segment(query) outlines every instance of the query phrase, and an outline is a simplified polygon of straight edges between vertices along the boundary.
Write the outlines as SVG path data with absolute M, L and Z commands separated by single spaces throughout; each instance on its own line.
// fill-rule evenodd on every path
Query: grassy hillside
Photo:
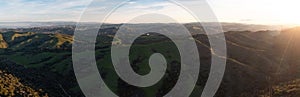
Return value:
M 288 46 L 288 51 L 285 57 L 280 57 L 285 50 L 286 44 L 284 41 L 288 41 L 293 34 L 287 33 L 274 36 L 274 32 L 270 31 L 261 31 L 257 32 L 243 31 L 230 31 L 225 33 L 228 52 L 228 56 L 218 56 L 227 59 L 227 66 L 223 81 L 219 90 L 215 97 L 240 97 L 241 95 L 254 96 L 264 95 L 269 88 L 274 87 L 273 91 L 285 90 L 286 86 L 280 86 L 279 84 L 294 80 L 299 79 L 297 69 L 300 63 L 295 59 L 299 58 L 297 53 L 290 54 L 300 47 L 296 44 L 296 38 L 294 38 L 294 42 L 292 46 Z M 73 41 L 73 36 L 64 34 L 55 33 L 9 32 L 1 33 L 2 37 L 0 37 L 1 43 L 6 43 L 6 48 L 0 49 L 0 69 L 5 70 L 30 83 L 33 87 L 40 88 L 47 92 L 49 96 L 57 97 L 58 96 L 83 96 L 77 84 L 72 65 L 71 53 L 71 49 Z M 151 54 L 156 53 L 161 53 L 166 57 L 168 65 L 166 74 L 160 82 L 153 86 L 145 88 L 140 88 L 129 85 L 119 78 L 112 65 L 110 53 L 110 49 L 114 35 L 110 33 L 97 36 L 97 41 L 95 49 L 97 64 L 101 75 L 110 89 L 120 96 L 126 97 L 135 95 L 148 97 L 161 96 L 168 92 L 174 85 L 178 78 L 180 67 L 180 55 L 176 46 L 171 40 L 164 36 L 156 34 L 144 35 L 135 40 L 134 44 L 130 50 L 130 60 L 133 70 L 137 73 L 143 75 L 149 73 L 150 69 L 148 65 L 148 60 Z M 211 58 L 212 54 L 216 55 L 210 48 L 208 37 L 202 33 L 193 35 L 197 44 L 200 55 L 201 65 L 199 79 L 191 97 L 198 97 L 202 91 L 208 77 L 210 69 Z M 219 34 L 210 36 L 214 39 L 221 39 Z M 288 64 L 289 68 L 281 68 L 287 66 L 282 64 Z M 124 40 L 120 40 L 117 44 L 121 44 Z M 275 95 L 277 92 L 270 92 Z M 16 64 L 10 66 L 6 64 Z M 31 78 L 29 75 L 35 75 Z M 296 85 L 299 83 L 290 83 Z
M 4 39 L 3 40 L 3 36 L 4 35 L 0 34 L 0 48 L 7 48 L 8 46 L 8 45 Z
M 21 49 L 43 49 L 54 49 L 59 48 L 63 49 L 70 48 L 73 41 L 73 37 L 71 35 L 59 34 L 46 34 L 30 32 L 21 33 L 19 32 L 10 32 L 6 33 L 2 33 L 1 37 L 3 41 L 6 41 L 6 45 L 10 47 L 7 49 L 16 49 L 14 50 Z
M 28 85 L 24 85 L 20 80 L 20 79 L 16 77 L 11 74 L 10 74 L 5 71 L 0 70 L 0 95 L 8 97 L 18 96 L 29 97 L 48 97 L 48 94 L 46 93 L 41 89 L 35 90 L 29 86 Z
M 72 69 L 71 52 L 72 36 L 63 34 L 48 34 L 28 32 L 24 33 L 16 32 L 9 32 L 7 33 L 2 33 L 3 37 L 3 40 L 7 42 L 8 48 L 0 49 L 0 58 L 1 64 L 0 69 L 4 70 L 9 71 L 14 74 L 15 74 L 23 80 L 31 84 L 36 87 L 43 87 L 47 91 L 49 96 L 54 96 L 54 97 L 62 95 L 69 95 L 64 88 L 68 88 L 68 93 L 70 88 L 75 88 L 77 87 L 74 75 Z M 47 80 L 53 81 L 48 83 Z M 14 65 L 6 65 L 8 64 L 16 64 Z M 71 78 L 63 78 L 67 76 Z M 81 95 L 81 93 L 77 93 L 77 95 Z M 66 82 L 70 80 L 70 83 Z

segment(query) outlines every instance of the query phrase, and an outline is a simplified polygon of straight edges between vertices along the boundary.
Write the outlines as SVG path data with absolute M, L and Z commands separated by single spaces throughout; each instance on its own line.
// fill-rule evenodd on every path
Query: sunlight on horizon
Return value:
M 215 12 L 218 17 L 219 17 L 220 21 L 229 22 L 236 22 L 254 24 L 281 24 L 286 25 L 284 24 L 295 25 L 300 25 L 300 14 L 298 10 L 300 9 L 300 1 L 296 0 L 247 0 L 249 1 L 241 0 L 208 0 Z

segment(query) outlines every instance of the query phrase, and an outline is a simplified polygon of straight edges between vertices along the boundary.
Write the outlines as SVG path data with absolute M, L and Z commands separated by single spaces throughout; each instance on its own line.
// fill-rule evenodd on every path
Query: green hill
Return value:
M 38 49 L 36 48 L 45 49 L 59 49 L 57 48 L 63 49 L 70 48 L 71 45 L 73 41 L 73 37 L 71 35 L 59 34 L 48 34 L 29 32 L 24 33 L 14 32 L 9 32 L 7 33 L 2 33 L 1 37 L 0 38 L 1 40 L 2 38 L 1 43 L 3 46 L 4 47 L 10 47 L 7 49 L 16 49 L 14 50 L 21 49 L 25 49 L 23 48 L 30 49 Z
M 287 30 L 278 35 L 274 35 L 274 31 L 260 31 L 256 32 L 246 31 L 233 31 L 225 32 L 228 56 L 219 56 L 212 51 L 211 52 L 208 36 L 204 34 L 194 34 L 195 41 L 197 44 L 200 55 L 201 64 L 199 80 L 195 89 L 191 97 L 198 97 L 202 90 L 207 80 L 210 70 L 211 56 L 216 55 L 220 58 L 227 58 L 227 65 L 224 77 L 219 90 L 215 97 L 242 97 L 265 95 L 268 88 L 272 87 L 273 91 L 281 90 L 293 91 L 286 94 L 280 93 L 286 95 L 293 95 L 294 89 L 288 90 L 289 86 L 281 86 L 281 83 L 292 81 L 300 78 L 299 68 L 300 64 L 298 51 L 300 47 L 297 43 L 297 37 L 294 32 L 300 32 L 297 28 L 296 30 Z M 72 50 L 73 36 L 69 35 L 56 33 L 10 32 L 0 33 L 1 44 L 6 44 L 5 48 L 0 49 L 0 69 L 8 71 L 31 84 L 35 87 L 42 87 L 47 92 L 49 96 L 83 96 L 77 84 L 76 78 L 73 71 L 72 62 Z M 159 52 L 166 56 L 168 64 L 168 71 L 164 79 L 152 87 L 142 88 L 135 87 L 127 84 L 116 75 L 110 59 L 110 49 L 113 38 L 113 33 L 108 34 L 102 34 L 97 36 L 97 42 L 95 47 L 96 53 L 95 57 L 101 75 L 110 89 L 117 94 L 125 97 L 137 95 L 149 97 L 160 96 L 168 92 L 173 87 L 177 80 L 179 67 L 180 63 L 178 50 L 171 40 L 164 36 L 156 34 L 146 35 L 139 37 L 131 48 L 130 53 L 130 61 L 132 66 L 136 73 L 143 75 L 148 73 L 150 69 L 148 65 L 148 59 L 151 54 Z M 210 35 L 214 39 L 220 39 L 220 34 Z M 108 32 L 117 30 L 115 28 L 109 28 Z M 117 43 L 126 43 L 126 40 L 121 40 Z M 18 64 L 16 65 L 8 65 L 6 64 Z M 194 30 L 199 28 L 192 27 Z M 289 44 L 287 42 L 293 39 Z M 298 85 L 298 82 L 292 84 Z M 274 95 L 279 93 L 273 92 Z M 284 56 L 283 52 L 287 53 Z M 34 77 L 29 76 L 34 74 Z M 296 38 L 289 38 L 293 36 Z M 1 60 L 5 60 L 3 63 Z M 294 85 L 290 86 L 294 88 Z

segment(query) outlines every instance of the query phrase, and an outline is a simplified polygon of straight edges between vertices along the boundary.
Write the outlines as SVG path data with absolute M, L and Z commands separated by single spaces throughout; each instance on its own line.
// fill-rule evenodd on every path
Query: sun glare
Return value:
M 264 19 L 270 19 L 270 23 L 286 25 L 287 24 L 295 25 L 299 25 L 300 23 L 300 12 L 299 14 L 300 5 L 299 7 L 300 1 L 296 0 L 268 0 L 268 2 L 264 1 L 259 1 L 262 2 L 263 2 L 260 9 L 257 9 L 257 11 L 266 10 L 262 12 L 265 12 L 269 14 L 269 15 L 260 16 Z
M 275 10 L 273 12 L 276 18 L 278 16 L 279 19 L 281 23 L 286 24 L 295 24 L 299 25 L 300 23 L 300 11 L 299 13 L 300 5 L 299 7 L 300 1 L 296 0 L 287 0 L 281 1 L 282 0 L 278 1 L 273 1 L 276 2 L 275 7 L 274 5 Z

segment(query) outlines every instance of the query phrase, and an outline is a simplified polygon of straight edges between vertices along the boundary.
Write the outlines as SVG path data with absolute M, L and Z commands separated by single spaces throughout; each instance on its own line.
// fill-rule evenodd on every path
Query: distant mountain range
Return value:
M 35 27 L 50 26 L 66 25 L 76 25 L 76 23 L 74 22 L 0 22 L 0 28 L 26 28 Z
M 219 23 L 222 25 L 223 29 L 225 32 L 230 31 L 242 31 L 246 30 L 251 31 L 270 30 L 279 30 L 284 29 L 290 27 L 290 26 L 271 25 L 263 25 L 251 24 L 233 23 L 229 23 L 221 22 L 223 23 Z M 70 26 L 74 26 L 78 23 L 74 22 L 0 22 L 0 28 L 26 28 L 39 27 L 43 27 L 60 26 L 64 26 L 68 25 Z M 153 23 L 151 24 L 144 24 L 144 25 L 153 26 L 166 25 L 162 23 Z M 205 22 L 201 24 L 203 24 L 207 25 L 211 27 L 216 26 L 215 23 L 213 23 Z M 99 23 L 91 23 L 87 22 L 82 24 L 91 25 L 96 25 Z M 194 25 L 197 23 L 187 23 L 183 25 Z M 138 25 L 142 25 L 143 24 L 136 24 Z M 115 24 L 111 24 L 109 25 L 113 25 Z M 119 25 L 117 24 L 116 24 L 114 25 Z

